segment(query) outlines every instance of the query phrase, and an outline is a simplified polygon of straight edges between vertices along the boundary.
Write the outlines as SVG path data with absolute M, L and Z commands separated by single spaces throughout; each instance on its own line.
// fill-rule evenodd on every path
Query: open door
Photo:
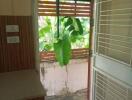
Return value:
M 95 15 L 94 38 L 94 48 L 93 67 L 93 100 L 132 100 L 132 0 L 95 0 Z

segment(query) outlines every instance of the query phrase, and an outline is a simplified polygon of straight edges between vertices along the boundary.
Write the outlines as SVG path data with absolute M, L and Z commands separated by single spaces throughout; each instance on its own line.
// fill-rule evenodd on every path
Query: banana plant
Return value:
M 61 17 L 59 22 L 60 22 L 59 29 L 60 29 L 59 32 L 59 36 L 57 35 L 58 33 L 57 34 L 58 30 L 57 32 L 53 32 L 56 30 L 56 18 L 50 17 L 52 18 L 48 17 L 45 17 L 45 18 L 42 22 L 44 21 L 44 24 L 40 25 L 42 27 L 39 30 L 39 47 L 40 51 L 50 51 L 54 50 L 56 58 L 56 59 L 60 64 L 62 66 L 67 65 L 69 63 L 71 56 L 71 52 L 72 46 L 78 42 L 82 41 L 83 37 L 84 39 L 85 34 L 84 30 L 85 30 L 83 26 L 84 26 L 82 22 L 79 18 L 71 17 Z M 85 45 L 85 42 L 84 43 Z
M 78 38 L 79 35 L 83 35 L 83 28 L 79 19 L 80 18 L 65 17 L 61 19 L 60 20 L 60 26 L 59 28 L 61 29 L 58 34 L 60 35 L 56 35 L 60 37 L 54 37 L 56 38 L 56 42 L 54 44 L 54 49 L 56 58 L 60 65 L 63 66 L 68 64 L 71 58 L 71 42 L 75 42 Z

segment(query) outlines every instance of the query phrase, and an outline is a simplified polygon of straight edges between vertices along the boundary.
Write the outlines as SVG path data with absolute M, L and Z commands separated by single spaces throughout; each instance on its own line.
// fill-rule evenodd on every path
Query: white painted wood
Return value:
M 110 75 L 115 78 L 127 84 L 132 86 L 132 68 L 131 67 L 126 65 L 113 60 L 108 59 L 102 56 L 98 56 L 97 54 L 95 61 L 95 65 L 94 66 L 99 69 Z
M 113 14 L 108 12 L 107 13 L 103 11 L 110 11 L 114 9 L 117 10 L 117 9 L 121 12 L 119 9 L 121 8 L 125 9 L 126 7 L 130 7 L 131 2 L 131 0 L 125 0 L 127 1 L 121 0 L 105 0 L 106 1 L 104 4 L 104 0 L 96 0 L 94 1 L 97 3 L 95 7 L 95 18 L 94 35 L 94 51 L 93 68 L 94 72 L 98 71 L 99 72 L 103 74 L 105 76 L 107 76 L 115 82 L 119 83 L 120 84 L 128 89 L 132 90 L 132 63 L 128 60 L 132 60 L 130 57 L 130 55 L 132 55 L 128 50 L 120 49 L 119 48 L 118 46 L 113 46 L 114 45 L 116 45 L 114 41 L 108 41 L 111 43 L 114 49 L 116 48 L 116 49 L 123 50 L 129 54 L 129 58 L 128 56 L 124 56 L 123 53 L 116 52 L 115 54 L 112 50 L 112 52 L 109 52 L 109 50 L 105 50 L 105 48 L 100 49 L 102 50 L 101 54 L 98 50 L 98 35 L 97 35 L 100 31 L 101 27 L 103 31 L 107 30 L 106 33 L 110 34 L 108 35 L 119 35 L 120 38 L 116 39 L 119 40 L 123 37 L 120 36 L 126 36 L 122 38 L 124 38 L 127 37 L 125 41 L 128 42 L 132 43 L 131 39 L 128 38 L 130 38 L 132 34 L 131 35 L 131 30 L 129 27 L 125 29 L 122 28 L 120 31 L 120 29 L 114 30 L 113 31 L 111 27 L 104 28 L 101 26 L 99 26 L 100 22 L 99 20 L 103 20 L 98 18 L 100 18 L 100 12 L 103 13 L 108 14 L 106 13 Z M 94 85 L 93 87 L 93 100 L 96 100 L 95 95 L 96 97 L 95 90 L 96 92 Z M 95 81 L 96 74 L 94 73 L 93 73 L 93 84 Z M 130 16 L 126 16 L 128 17 L 122 17 L 120 18 L 125 18 L 128 20 L 130 20 Z M 105 16 L 104 19 L 106 20 L 110 20 L 112 19 L 106 19 Z M 114 20 L 114 22 L 116 18 L 114 17 L 112 17 Z M 111 22 L 108 24 L 113 24 L 112 20 Z M 105 6 L 103 5 L 107 3 L 109 3 Z M 125 11 L 121 13 L 123 14 L 127 11 Z M 124 34 L 117 34 L 118 32 Z M 120 43 L 119 41 L 120 45 L 122 45 L 121 42 Z M 131 45 L 129 47 L 131 50 Z M 120 25 L 123 23 L 119 23 Z M 104 6 L 104 8 L 101 7 Z M 127 20 L 126 23 L 128 23 Z M 130 25 L 132 24 L 130 23 L 129 23 Z M 114 38 L 112 36 L 110 37 Z M 104 42 L 109 42 L 107 41 L 106 41 Z M 110 46 L 111 45 L 107 46 L 110 47 Z M 106 2 L 109 1 L 111 2 Z M 105 38 L 106 34 L 104 37 Z M 129 1 L 130 3 L 128 3 Z M 118 18 L 117 20 L 119 20 Z M 106 22 L 105 24 L 107 24 Z M 122 59 L 123 57 L 123 61 Z M 104 100 L 106 100 L 105 98 Z M 103 2 L 100 2 L 101 1 Z M 101 3 L 98 3 L 99 2 Z M 123 3 L 124 2 L 126 3 Z M 107 54 L 109 55 L 106 55 Z M 116 57 L 117 56 L 119 57 Z
M 40 58 L 39 45 L 39 40 L 38 27 L 38 12 L 37 14 L 38 10 L 38 4 L 37 0 L 32 0 L 32 19 L 33 25 L 32 23 L 33 28 L 34 40 L 35 54 L 35 67 L 38 73 L 39 72 L 40 74 Z

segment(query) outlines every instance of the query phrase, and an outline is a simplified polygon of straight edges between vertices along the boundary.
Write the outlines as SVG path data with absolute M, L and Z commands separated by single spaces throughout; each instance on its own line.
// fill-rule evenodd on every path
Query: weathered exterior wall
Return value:
M 47 63 L 45 62 L 40 64 L 40 66 L 41 72 L 40 70 L 41 81 L 44 87 L 47 91 L 47 96 L 59 95 L 63 95 L 67 94 L 66 83 L 69 91 L 67 92 L 69 93 L 73 93 L 79 90 L 86 89 L 87 87 L 87 83 L 88 67 L 88 63 L 86 59 L 80 60 L 72 60 L 70 64 L 68 66 L 67 64 L 68 72 L 67 74 L 66 71 L 65 67 L 63 68 L 61 68 L 58 64 L 58 63 L 54 62 L 56 63 Z

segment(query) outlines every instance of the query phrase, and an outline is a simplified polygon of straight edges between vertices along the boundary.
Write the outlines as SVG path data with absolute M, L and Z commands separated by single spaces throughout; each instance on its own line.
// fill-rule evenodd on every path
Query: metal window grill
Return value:
M 96 71 L 95 73 L 96 77 L 94 84 L 95 90 L 95 100 L 132 100 L 132 90 L 129 89 L 122 85 L 121 85 L 118 83 L 114 81 L 108 77 L 104 75 L 99 72 Z
M 97 19 L 96 23 L 97 27 L 96 29 L 97 37 L 97 45 L 96 49 L 98 54 L 104 55 L 115 59 L 126 63 L 132 66 L 132 0 L 96 0 L 97 14 Z

